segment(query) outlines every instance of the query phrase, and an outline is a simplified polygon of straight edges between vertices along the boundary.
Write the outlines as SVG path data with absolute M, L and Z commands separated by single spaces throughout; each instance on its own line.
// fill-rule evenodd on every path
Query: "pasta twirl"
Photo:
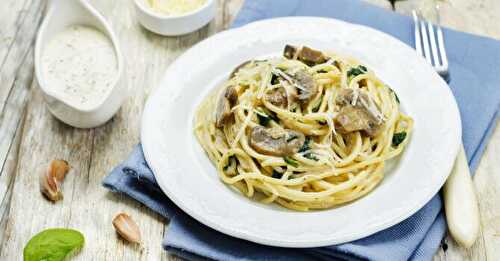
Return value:
M 258 198 L 265 203 L 277 203 L 287 208 L 303 211 L 329 208 L 355 200 L 372 191 L 383 180 L 386 161 L 399 155 L 407 144 L 412 130 L 413 120 L 401 112 L 398 98 L 395 92 L 377 78 L 373 71 L 351 58 L 332 53 L 321 52 L 305 47 L 300 48 L 287 46 L 283 57 L 250 61 L 239 66 L 225 83 L 212 93 L 199 105 L 195 118 L 195 135 L 210 159 L 216 167 L 221 180 L 237 189 L 246 196 Z

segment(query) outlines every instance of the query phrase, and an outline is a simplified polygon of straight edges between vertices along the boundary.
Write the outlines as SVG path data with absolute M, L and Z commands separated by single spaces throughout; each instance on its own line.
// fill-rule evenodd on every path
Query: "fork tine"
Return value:
M 439 53 L 436 45 L 436 41 L 434 31 L 434 29 L 432 24 L 429 20 L 427 23 L 427 26 L 429 34 L 429 39 L 431 50 L 432 56 L 434 63 L 435 66 L 440 66 L 441 64 L 439 60 Z
M 428 63 L 430 63 L 432 66 L 432 61 L 430 51 L 428 38 L 428 34 L 426 28 L 425 23 L 424 21 L 420 21 L 421 32 L 423 45 L 424 55 L 424 56 Z
M 417 52 L 420 56 L 423 56 L 421 42 L 422 42 L 420 33 L 419 20 L 417 14 L 415 10 L 412 11 L 413 16 L 415 29 L 414 28 L 415 40 L 415 48 Z
M 447 56 L 444 43 L 443 33 L 441 27 L 439 4 L 434 7 L 436 8 L 437 18 L 437 23 L 436 27 L 437 33 L 437 42 L 438 46 L 441 56 L 442 66 L 446 69 L 448 69 L 448 63 Z
M 442 64 L 443 66 L 447 68 L 448 67 L 448 63 L 447 56 L 444 45 L 443 35 L 441 27 L 439 27 L 441 26 L 437 27 L 437 41 L 441 56 Z

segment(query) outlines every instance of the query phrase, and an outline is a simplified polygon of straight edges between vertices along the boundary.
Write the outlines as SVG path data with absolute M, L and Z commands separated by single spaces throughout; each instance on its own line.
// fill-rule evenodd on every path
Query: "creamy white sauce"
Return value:
M 42 71 L 46 88 L 50 89 L 59 98 L 69 104 L 79 108 L 91 108 L 102 102 L 106 98 L 118 75 L 118 62 L 114 47 L 110 39 L 102 32 L 92 27 L 80 25 L 75 25 L 68 28 L 54 36 L 45 47 L 42 54 Z

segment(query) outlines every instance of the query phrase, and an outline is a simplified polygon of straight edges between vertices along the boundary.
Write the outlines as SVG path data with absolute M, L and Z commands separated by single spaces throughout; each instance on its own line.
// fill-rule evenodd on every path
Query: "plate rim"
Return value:
M 457 126 L 455 138 L 450 149 L 452 157 L 443 169 L 447 169 L 435 190 L 429 191 L 419 202 L 414 204 L 413 207 L 408 209 L 394 218 L 370 227 L 366 228 L 363 233 L 351 234 L 340 238 L 332 239 L 326 239 L 315 241 L 301 242 L 281 241 L 263 238 L 224 226 L 202 216 L 187 206 L 182 204 L 182 201 L 161 182 L 157 182 L 162 191 L 171 199 L 173 203 L 194 219 L 203 224 L 224 234 L 257 243 L 272 246 L 297 248 L 320 247 L 349 242 L 355 240 L 369 236 L 399 223 L 414 214 L 429 202 L 439 191 L 445 182 L 453 167 L 455 158 L 459 150 L 461 142 L 462 128 L 460 114 L 456 100 L 449 87 L 445 90 L 451 98 L 452 104 L 449 104 L 455 112 L 454 115 Z M 157 180 L 161 180 L 157 174 L 160 170 L 154 163 L 154 156 L 150 154 L 146 140 L 148 112 L 154 97 L 168 77 L 168 72 L 173 65 L 185 57 L 190 50 L 215 37 L 221 37 L 227 34 L 231 34 L 263 23 L 270 23 L 278 21 L 301 21 L 314 22 L 313 20 L 320 22 L 334 22 L 375 32 L 383 35 L 403 44 L 410 49 L 413 49 L 405 43 L 391 35 L 368 26 L 358 24 L 332 18 L 305 16 L 298 16 L 294 17 L 283 17 L 267 19 L 252 22 L 240 27 L 223 31 L 209 37 L 197 43 L 178 57 L 166 70 L 157 88 L 150 94 L 144 107 L 141 124 L 141 130 L 140 137 L 145 158 L 154 175 Z M 419 57 L 424 61 L 423 57 Z

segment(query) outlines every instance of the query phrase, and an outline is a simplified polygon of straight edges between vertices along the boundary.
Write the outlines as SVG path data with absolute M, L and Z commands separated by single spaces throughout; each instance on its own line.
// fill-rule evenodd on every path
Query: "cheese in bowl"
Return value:
M 147 6 L 155 12 L 161 15 L 176 16 L 183 15 L 194 11 L 200 8 L 205 4 L 207 0 L 144 0 Z
M 215 16 L 217 5 L 215 0 L 134 0 L 138 22 L 150 31 L 161 35 L 170 36 L 174 36 L 181 35 L 193 32 L 208 24 Z

